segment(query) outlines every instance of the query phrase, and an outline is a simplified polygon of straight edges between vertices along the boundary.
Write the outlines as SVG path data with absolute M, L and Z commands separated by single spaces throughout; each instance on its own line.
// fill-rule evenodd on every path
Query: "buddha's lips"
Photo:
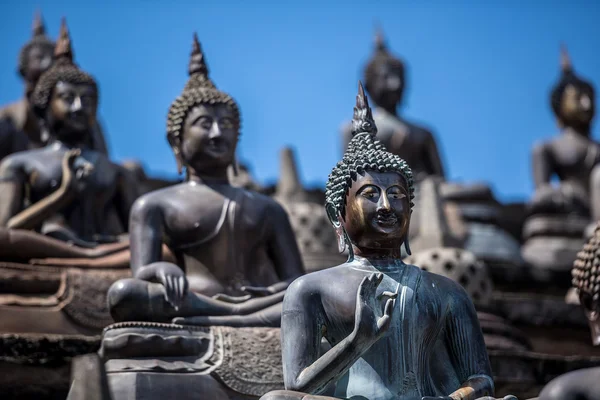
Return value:
M 398 220 L 398 218 L 393 214 L 385 215 L 381 215 L 381 214 L 376 216 L 377 223 L 384 226 L 393 226 L 397 224 Z

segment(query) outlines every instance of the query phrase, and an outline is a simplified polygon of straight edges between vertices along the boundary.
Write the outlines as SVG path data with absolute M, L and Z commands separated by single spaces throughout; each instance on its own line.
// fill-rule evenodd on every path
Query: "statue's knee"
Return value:
M 142 316 L 144 305 L 147 304 L 147 292 L 143 287 L 146 282 L 141 281 L 134 279 L 122 279 L 112 284 L 108 291 L 107 298 L 108 307 L 112 317 L 117 322 L 135 320 L 143 320 Z

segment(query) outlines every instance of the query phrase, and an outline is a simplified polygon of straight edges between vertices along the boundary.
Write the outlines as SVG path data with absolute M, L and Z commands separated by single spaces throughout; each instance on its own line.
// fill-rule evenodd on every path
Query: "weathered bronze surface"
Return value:
M 187 179 L 183 183 L 147 194 L 136 201 L 130 218 L 131 266 L 134 278 L 116 283 L 109 292 L 109 302 L 114 320 L 168 321 L 177 317 L 187 317 L 176 322 L 192 324 L 261 325 L 278 326 L 280 321 L 280 302 L 289 283 L 304 272 L 294 235 L 285 212 L 277 202 L 265 196 L 232 186 L 227 179 L 227 168 L 234 163 L 240 127 L 240 112 L 233 98 L 217 89 L 208 76 L 208 68 L 195 35 L 189 68 L 190 77 L 182 94 L 171 105 L 167 125 L 167 136 L 181 172 L 185 167 Z M 177 264 L 162 262 L 160 252 L 164 240 L 177 258 Z
M 375 42 L 375 51 L 364 72 L 365 87 L 374 104 L 373 116 L 378 128 L 378 138 L 386 147 L 389 151 L 403 158 L 412 167 L 416 183 L 430 175 L 445 176 L 444 168 L 434 135 L 427 129 L 410 122 L 398 115 L 398 109 L 402 101 L 406 86 L 405 67 L 403 61 L 390 54 L 380 30 L 376 35 Z M 342 129 L 342 149 L 346 149 L 353 136 L 353 128 L 351 124 L 347 124 Z
M 313 398 L 428 399 L 437 397 L 473 399 L 492 394 L 493 385 L 488 357 L 475 309 L 464 289 L 451 280 L 403 263 L 400 257 L 400 248 L 404 243 L 410 255 L 407 237 L 414 190 L 412 172 L 405 161 L 389 152 L 375 137 L 377 130 L 361 84 L 352 123 L 354 135 L 343 158 L 330 174 L 326 190 L 328 215 L 338 234 L 341 250 L 348 245 L 350 256 L 345 264 L 306 275 L 296 280 L 289 288 L 284 302 L 282 322 L 282 346 L 285 386 L 287 390 L 269 393 L 263 399 L 303 399 L 306 393 L 319 394 L 332 382 L 336 382 L 334 397 L 317 397 Z M 322 355 L 319 343 L 323 337 L 332 345 L 332 349 Z
M 129 209 L 136 196 L 135 185 L 129 183 L 123 169 L 109 160 L 106 155 L 90 148 L 86 142 L 91 136 L 95 122 L 98 97 L 98 89 L 94 79 L 74 64 L 70 39 L 64 19 L 55 51 L 55 62 L 52 67 L 42 74 L 32 95 L 32 106 L 49 133 L 51 142 L 47 147 L 16 153 L 3 159 L 0 165 L 0 226 L 12 229 L 31 229 L 59 239 L 71 242 L 81 247 L 92 247 L 99 243 L 118 241 L 117 235 L 126 231 Z
M 33 35 L 31 40 L 22 47 L 19 55 L 18 68 L 19 73 L 24 83 L 24 97 L 16 102 L 0 108 L 0 161 L 6 156 L 15 152 L 45 146 L 49 140 L 48 133 L 41 129 L 39 118 L 35 113 L 31 105 L 31 96 L 40 77 L 51 66 L 54 59 L 54 44 L 46 35 L 45 27 L 40 12 L 35 15 L 33 26 Z M 89 147 L 107 155 L 107 144 L 100 124 L 96 120 L 91 130 L 91 134 L 85 140 Z

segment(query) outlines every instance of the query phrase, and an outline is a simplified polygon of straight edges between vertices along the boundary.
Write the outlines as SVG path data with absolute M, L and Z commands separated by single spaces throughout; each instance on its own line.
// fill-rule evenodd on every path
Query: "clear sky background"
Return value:
M 305 185 L 323 185 L 331 168 L 340 157 L 339 127 L 351 117 L 359 78 L 373 48 L 373 24 L 377 19 L 382 26 L 392 51 L 408 63 L 408 92 L 401 113 L 435 131 L 450 179 L 466 182 L 489 181 L 501 200 L 526 199 L 533 190 L 529 154 L 533 143 L 558 133 L 549 105 L 549 90 L 559 76 L 559 43 L 567 43 L 577 73 L 597 84 L 600 80 L 600 0 L 426 1 L 249 1 L 85 0 L 73 1 L 45 0 L 0 0 L 0 105 L 18 99 L 23 90 L 15 69 L 19 48 L 30 38 L 32 18 L 36 7 L 42 11 L 50 36 L 56 39 L 61 16 L 67 17 L 77 63 L 97 78 L 100 86 L 100 113 L 115 160 L 138 158 L 153 175 L 175 177 L 176 165 L 165 138 L 166 113 L 172 100 L 180 93 L 187 79 L 187 68 L 193 32 L 197 30 L 215 84 L 238 100 L 244 120 L 238 158 L 250 165 L 253 174 L 262 184 L 274 181 L 278 177 L 279 151 L 285 145 L 294 145 Z M 596 138 L 600 135 L 596 124 L 593 131 Z

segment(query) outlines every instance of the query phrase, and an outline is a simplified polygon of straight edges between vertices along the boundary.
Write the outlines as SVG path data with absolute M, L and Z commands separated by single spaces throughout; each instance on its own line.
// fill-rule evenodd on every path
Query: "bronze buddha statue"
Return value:
M 378 127 L 378 137 L 388 150 L 406 160 L 414 172 L 416 182 L 421 181 L 425 176 L 434 175 L 444 178 L 445 174 L 441 157 L 434 135 L 427 129 L 406 120 L 398 114 L 398 109 L 403 99 L 406 84 L 405 67 L 404 62 L 390 53 L 382 35 L 381 31 L 377 31 L 375 41 L 375 52 L 364 69 L 365 88 L 375 106 L 373 112 L 374 119 Z M 345 124 L 342 130 L 343 149 L 346 149 L 352 138 L 352 124 Z
M 208 66 L 195 35 L 189 68 L 190 77 L 182 93 L 172 104 L 168 114 L 167 135 L 180 171 L 185 168 L 185 182 L 149 193 L 139 198 L 134 205 L 130 220 L 131 266 L 134 278 L 116 282 L 108 293 L 111 312 L 115 321 L 169 321 L 176 318 L 178 323 L 213 325 L 256 325 L 278 326 L 280 321 L 280 304 L 288 284 L 304 272 L 296 241 L 286 213 L 277 202 L 265 196 L 231 185 L 227 178 L 228 167 L 234 163 L 241 121 L 238 105 L 232 97 L 216 88 L 208 75 Z M 161 261 L 160 250 L 164 242 L 176 256 L 177 264 Z
M 569 282 L 562 277 L 568 276 L 572 261 L 583 244 L 583 236 L 592 219 L 592 214 L 596 219 L 600 211 L 590 211 L 599 206 L 589 201 L 600 188 L 599 184 L 594 182 L 595 171 L 600 161 L 600 145 L 591 138 L 591 126 L 595 111 L 595 91 L 591 83 L 578 76 L 575 72 L 564 45 L 561 52 L 561 76 L 551 93 L 550 103 L 561 130 L 561 135 L 535 145 L 532 154 L 532 164 L 535 192 L 528 205 L 528 217 L 524 225 L 523 232 L 525 243 L 522 249 L 523 259 L 533 266 L 532 272 L 539 281 Z M 552 177 L 558 177 L 559 181 L 557 185 L 552 182 Z
M 410 167 L 404 160 L 388 151 L 376 137 L 377 129 L 361 85 L 359 91 L 353 119 L 353 136 L 343 157 L 330 174 L 326 187 L 326 210 L 339 238 L 340 248 L 349 247 L 349 260 L 342 265 L 301 276 L 291 284 L 284 300 L 282 318 L 282 345 L 285 391 L 274 391 L 263 396 L 262 400 L 323 399 L 474 399 L 493 394 L 494 387 L 487 353 L 475 310 L 467 294 L 457 282 L 401 262 L 400 248 L 403 244 L 410 255 L 407 237 L 414 195 L 413 178 Z M 331 382 L 337 383 L 332 397 L 318 396 Z M 319 346 L 324 337 L 333 347 L 323 354 Z
M 9 229 L 28 229 L 84 247 L 93 247 L 100 243 L 117 241 L 117 236 L 126 231 L 130 206 L 136 196 L 135 185 L 131 185 L 122 167 L 112 163 L 105 154 L 90 147 L 88 139 L 92 136 L 95 128 L 98 99 L 98 87 L 93 77 L 78 68 L 74 63 L 70 37 L 64 19 L 56 46 L 54 65 L 41 75 L 31 96 L 31 105 L 48 136 L 49 143 L 46 147 L 18 152 L 4 158 L 0 164 L 0 226 Z
M 39 118 L 34 111 L 30 100 L 40 76 L 53 64 L 55 44 L 46 35 L 46 30 L 41 15 L 38 11 L 34 18 L 32 39 L 21 48 L 18 59 L 18 72 L 24 83 L 25 92 L 22 99 L 0 109 L 0 160 L 6 156 L 15 152 L 45 146 L 49 140 L 48 133 L 42 130 L 39 123 Z M 99 124 L 96 120 L 92 133 L 86 140 L 90 147 L 104 154 L 108 153 L 105 137 Z

